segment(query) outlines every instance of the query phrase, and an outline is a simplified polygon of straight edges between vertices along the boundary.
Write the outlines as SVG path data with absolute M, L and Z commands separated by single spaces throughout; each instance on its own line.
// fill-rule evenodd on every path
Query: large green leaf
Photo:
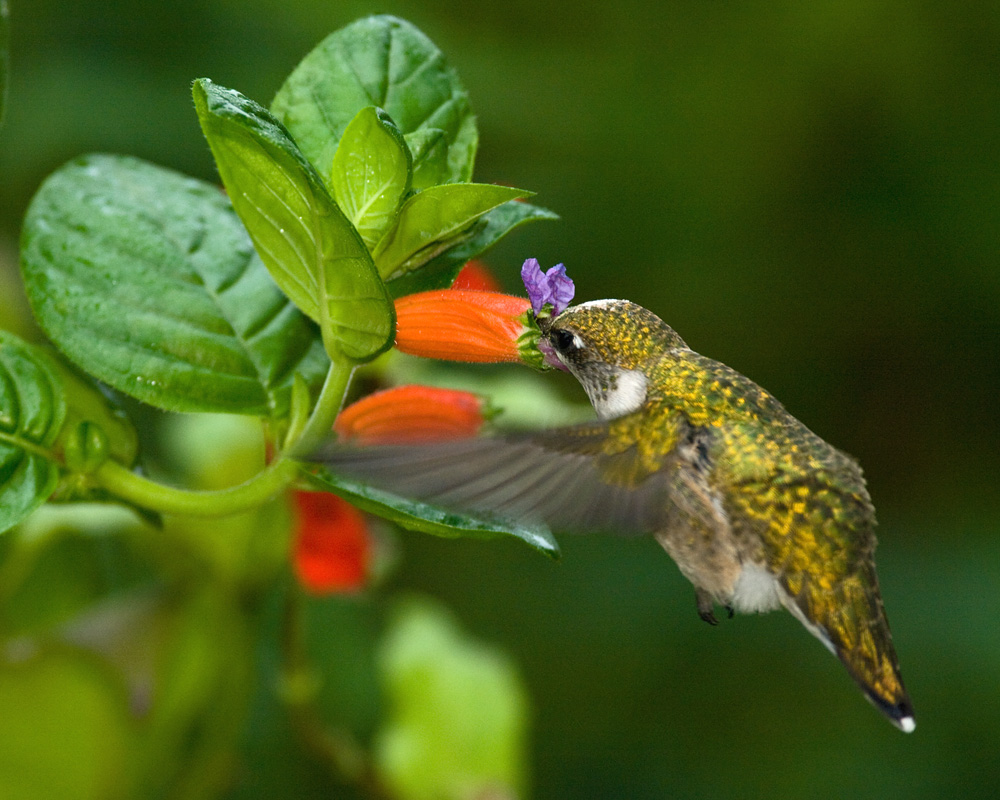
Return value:
M 315 328 L 274 285 L 228 200 L 218 188 L 133 158 L 96 155 L 75 159 L 48 178 L 29 206 L 22 238 L 22 270 L 33 311 L 48 335 L 77 365 L 114 388 L 162 409 L 188 411 L 209 411 L 281 416 L 287 412 L 293 373 L 300 372 L 315 386 L 328 367 Z
M 422 32 L 404 20 L 386 15 L 363 18 L 331 34 L 303 59 L 276 94 L 271 109 L 291 133 L 307 158 L 325 175 L 332 162 L 337 145 L 347 125 L 362 108 L 373 105 L 385 110 L 405 135 L 423 129 L 438 129 L 444 132 L 445 146 L 433 149 L 432 160 L 415 176 L 414 188 L 426 188 L 425 175 L 435 183 L 467 181 L 471 178 L 478 136 L 468 96 L 455 71 L 448 66 L 442 53 Z
M 405 194 L 409 191 L 411 176 L 411 156 L 402 135 L 389 117 L 380 109 L 369 107 L 361 110 L 344 131 L 334 158 L 331 183 L 337 204 L 358 231 L 368 249 L 372 250 L 390 226 Z
M 66 405 L 62 383 L 45 358 L 32 347 L 6 331 L 0 331 L 0 532 L 7 530 L 29 514 L 52 494 L 58 481 L 59 469 L 50 450 L 66 419 Z
M 361 509 L 394 522 L 405 528 L 448 538 L 466 537 L 484 539 L 512 536 L 553 558 L 558 558 L 559 548 L 551 533 L 545 528 L 528 526 L 504 519 L 489 519 L 451 511 L 422 502 L 402 497 L 340 476 L 323 467 L 316 467 L 311 473 L 321 487 L 343 497 Z
M 394 309 L 362 239 L 331 198 L 315 170 L 304 158 L 287 131 L 267 110 L 237 92 L 202 79 L 194 83 L 194 98 L 201 125 L 214 155 L 222 180 L 260 255 L 276 283 L 303 312 L 319 323 L 330 357 L 340 353 L 357 360 L 369 359 L 391 346 L 394 329 Z
M 471 237 L 470 227 L 487 212 L 509 201 L 531 195 L 528 191 L 491 184 L 459 183 L 430 187 L 409 198 L 402 206 L 393 226 L 378 243 L 374 253 L 375 263 L 381 275 L 387 279 L 394 278 L 418 268 L 451 247 Z
M 535 221 L 558 219 L 558 215 L 544 208 L 520 201 L 509 201 L 486 213 L 475 225 L 472 236 L 447 249 L 416 271 L 407 273 L 387 283 L 387 287 L 394 298 L 418 292 L 449 287 L 466 262 L 481 255 L 509 232 L 523 224 Z

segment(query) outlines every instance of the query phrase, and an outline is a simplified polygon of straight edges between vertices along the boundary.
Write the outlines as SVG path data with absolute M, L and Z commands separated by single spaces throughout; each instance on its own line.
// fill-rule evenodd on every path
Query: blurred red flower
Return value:
M 366 520 L 360 511 L 343 499 L 330 493 L 295 490 L 293 494 L 297 518 L 294 537 L 294 569 L 300 583 L 311 594 L 320 595 L 357 592 L 364 587 L 372 556 L 372 545 Z
M 471 260 L 465 264 L 456 277 L 450 288 L 457 290 L 466 290 L 500 292 L 501 286 L 485 263 L 477 260 Z

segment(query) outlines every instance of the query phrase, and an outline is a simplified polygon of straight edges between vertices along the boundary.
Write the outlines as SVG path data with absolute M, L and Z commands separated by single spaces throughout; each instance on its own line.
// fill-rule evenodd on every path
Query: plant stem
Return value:
M 388 800 L 379 782 L 368 754 L 352 734 L 345 729 L 327 726 L 317 704 L 321 679 L 310 662 L 306 642 L 307 611 L 306 600 L 299 587 L 293 584 L 289 586 L 283 618 L 281 642 L 281 668 L 280 695 L 285 705 L 295 734 L 306 751 L 337 781 L 354 785 L 372 800 Z
M 98 485 L 120 498 L 146 509 L 164 513 L 197 516 L 224 516 L 249 510 L 260 506 L 286 488 L 295 478 L 298 472 L 298 463 L 282 457 L 247 482 L 223 490 L 201 491 L 179 489 L 161 484 L 132 472 L 117 462 L 108 461 L 95 471 L 94 477 Z
M 329 370 L 319 396 L 311 414 L 296 442 L 292 444 L 288 451 L 289 456 L 295 458 L 308 458 L 330 435 L 333 424 L 340 410 L 355 367 L 353 362 L 342 358 L 332 360 Z
M 296 456 L 307 456 L 316 450 L 328 435 L 339 411 L 354 369 L 353 363 L 333 360 L 316 404 L 301 433 L 289 449 L 289 453 L 280 457 L 264 470 L 244 483 L 226 489 L 209 491 L 187 490 L 163 485 L 133 472 L 116 462 L 108 460 L 92 474 L 97 484 L 119 498 L 146 509 L 163 513 L 196 516 L 225 516 L 259 507 L 290 485 L 298 473 L 298 464 L 292 459 Z

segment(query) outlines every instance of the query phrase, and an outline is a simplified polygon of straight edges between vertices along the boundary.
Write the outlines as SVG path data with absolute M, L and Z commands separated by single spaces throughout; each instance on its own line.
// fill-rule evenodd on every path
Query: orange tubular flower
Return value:
M 526 298 L 485 291 L 447 289 L 418 293 L 400 298 L 396 301 L 397 327 L 396 347 L 401 351 L 413 355 L 444 360 L 485 363 L 496 362 L 511 362 L 536 363 L 538 332 L 533 320 L 530 301 Z
M 485 420 L 484 410 L 485 402 L 481 397 L 469 392 L 425 386 L 407 385 L 384 390 L 364 397 L 343 410 L 333 427 L 337 435 L 361 445 L 388 444 L 411 444 L 471 437 L 477 433 Z
M 483 262 L 476 260 L 471 260 L 462 267 L 451 286 L 452 290 L 469 290 L 498 292 L 501 287 L 490 270 Z
M 360 511 L 338 496 L 323 492 L 294 491 L 293 495 L 298 516 L 294 542 L 294 565 L 296 574 L 302 586 L 311 594 L 318 595 L 356 592 L 362 588 L 368 575 L 372 554 L 372 548 L 366 521 Z

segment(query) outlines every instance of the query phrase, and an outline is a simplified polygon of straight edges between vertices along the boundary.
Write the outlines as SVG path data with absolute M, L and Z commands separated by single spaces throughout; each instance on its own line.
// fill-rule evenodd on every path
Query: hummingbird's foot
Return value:
M 706 622 L 712 626 L 716 626 L 720 623 L 711 609 L 707 611 L 699 611 L 699 616 L 702 620 Z
M 727 613 L 729 619 L 733 619 L 735 612 L 733 606 L 727 603 L 724 607 Z
M 700 589 L 696 589 L 696 604 L 699 617 L 710 625 L 715 626 L 719 624 L 718 620 L 714 614 L 714 602 L 712 596 Z

